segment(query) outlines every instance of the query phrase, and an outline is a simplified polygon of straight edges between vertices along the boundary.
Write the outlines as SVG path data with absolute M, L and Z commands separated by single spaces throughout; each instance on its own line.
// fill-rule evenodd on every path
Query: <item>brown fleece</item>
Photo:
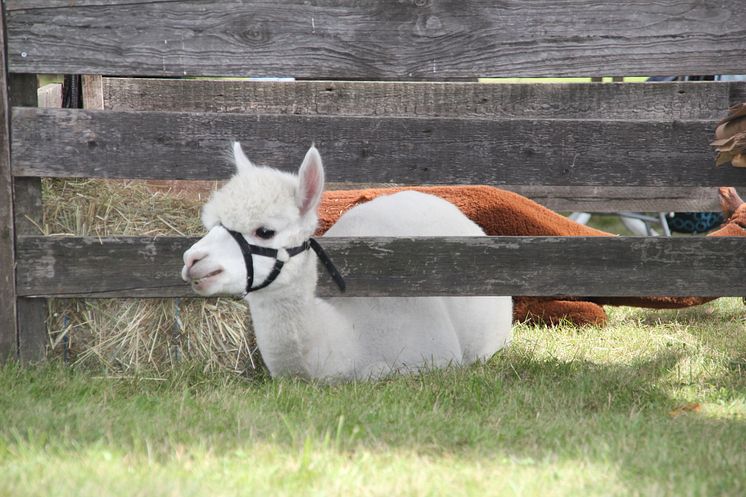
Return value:
M 549 298 L 537 297 L 513 297 L 513 321 L 535 324 L 545 324 L 553 326 L 566 322 L 579 326 L 587 325 L 604 326 L 607 321 L 607 316 L 602 306 L 592 302 L 584 301 L 558 300 Z
M 413 190 L 438 196 L 454 204 L 468 217 L 481 227 L 489 236 L 612 236 L 609 234 L 574 222 L 518 194 L 488 186 L 440 186 L 432 187 L 390 188 L 329 191 L 325 192 L 319 211 L 320 224 L 317 234 L 321 234 L 330 228 L 344 212 L 354 206 L 371 200 L 379 196 L 389 195 L 404 190 Z
M 413 190 L 438 196 L 454 204 L 490 236 L 610 236 L 614 235 L 576 223 L 518 194 L 488 186 L 444 186 L 438 187 L 386 188 L 375 189 L 326 191 L 319 210 L 319 225 L 317 235 L 323 234 L 351 207 L 371 200 L 379 196 L 388 195 L 404 190 Z M 567 321 L 580 325 L 585 324 L 604 325 L 607 318 L 601 305 L 623 305 L 656 308 L 674 308 L 687 307 L 704 303 L 717 297 L 614 297 L 592 298 L 577 301 L 535 297 L 514 297 L 514 320 L 552 324 Z M 746 236 L 746 204 L 740 204 L 731 197 L 727 208 L 735 210 L 724 227 L 708 236 Z M 729 194 L 721 189 L 721 199 Z

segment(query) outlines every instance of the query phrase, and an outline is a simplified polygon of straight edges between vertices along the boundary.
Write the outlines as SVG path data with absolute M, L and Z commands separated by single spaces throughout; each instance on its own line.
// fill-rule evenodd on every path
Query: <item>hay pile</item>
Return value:
M 258 357 L 251 333 L 247 309 L 243 302 L 230 299 L 54 299 L 49 302 L 50 311 L 48 356 L 62 358 L 69 363 L 103 368 L 112 373 L 124 373 L 141 370 L 162 371 L 181 361 L 187 360 L 203 364 L 205 369 L 225 369 L 246 373 L 256 369 Z M 134 181 L 82 180 L 68 181 L 45 179 L 43 183 L 44 216 L 40 231 L 48 235 L 99 236 L 117 235 L 144 236 L 168 235 L 173 236 L 201 235 L 203 231 L 199 219 L 199 209 L 212 189 L 219 185 L 215 182 L 180 183 L 177 189 L 175 183 Z

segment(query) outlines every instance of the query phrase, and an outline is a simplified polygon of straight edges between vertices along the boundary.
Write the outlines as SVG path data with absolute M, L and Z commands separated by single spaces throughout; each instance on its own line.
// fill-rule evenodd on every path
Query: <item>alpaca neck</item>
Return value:
M 313 308 L 306 298 L 299 298 L 272 296 L 267 297 L 258 294 L 247 297 L 254 325 L 256 339 L 264 361 L 273 376 L 293 376 L 308 377 L 309 373 L 305 358 L 307 353 L 304 344 L 308 343 L 309 337 L 313 332 L 308 326 L 309 314 L 313 313 Z
M 292 285 L 276 289 L 269 288 L 265 291 L 250 294 L 247 298 L 252 316 L 257 342 L 264 361 L 273 376 L 287 376 L 316 377 L 320 376 L 319 367 L 329 375 L 335 375 L 335 371 L 327 371 L 326 366 L 339 363 L 329 356 L 349 352 L 351 333 L 347 333 L 347 320 L 329 303 L 315 297 L 316 281 L 316 257 L 309 257 L 301 277 Z

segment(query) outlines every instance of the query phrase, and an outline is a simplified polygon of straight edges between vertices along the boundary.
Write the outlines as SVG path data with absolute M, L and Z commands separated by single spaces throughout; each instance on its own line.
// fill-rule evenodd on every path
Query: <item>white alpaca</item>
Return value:
M 308 249 L 290 257 L 284 249 L 300 246 L 313 235 L 317 222 L 317 209 L 324 185 L 324 173 L 319 152 L 312 146 L 307 153 L 297 176 L 269 168 L 255 166 L 246 158 L 239 144 L 234 143 L 234 154 L 238 173 L 210 199 L 203 209 L 202 220 L 208 234 L 192 246 L 184 255 L 183 279 L 200 295 L 208 296 L 220 294 L 244 295 L 248 275 L 247 266 L 253 258 L 254 288 L 266 280 L 275 263 L 275 258 L 257 255 L 246 261 L 236 237 L 242 236 L 249 244 L 279 249 L 278 258 L 286 262 L 278 277 L 266 287 L 246 295 L 254 324 L 257 342 L 263 358 L 272 376 L 295 376 L 333 380 L 378 378 L 390 374 L 488 359 L 511 339 L 512 302 L 510 297 L 319 298 L 315 296 L 317 277 L 317 255 Z M 409 191 L 375 199 L 350 210 L 327 232 L 327 236 L 484 236 L 484 232 L 453 205 L 435 196 Z

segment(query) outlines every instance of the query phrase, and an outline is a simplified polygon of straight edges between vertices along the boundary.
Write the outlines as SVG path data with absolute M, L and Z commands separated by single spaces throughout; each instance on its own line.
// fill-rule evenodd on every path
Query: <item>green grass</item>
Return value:
M 745 495 L 746 491 L 746 310 L 740 299 L 725 299 L 693 310 L 658 312 L 611 308 L 611 325 L 604 329 L 517 327 L 514 344 L 485 364 L 382 381 L 328 386 L 293 380 L 272 380 L 266 377 L 246 378 L 227 373 L 203 373 L 198 365 L 185 365 L 163 377 L 140 376 L 115 378 L 53 364 L 26 369 L 11 365 L 0 369 L 0 495 L 104 496 L 109 495 L 534 495 L 538 496 L 619 495 Z M 699 409 L 684 413 L 680 408 L 697 402 Z

